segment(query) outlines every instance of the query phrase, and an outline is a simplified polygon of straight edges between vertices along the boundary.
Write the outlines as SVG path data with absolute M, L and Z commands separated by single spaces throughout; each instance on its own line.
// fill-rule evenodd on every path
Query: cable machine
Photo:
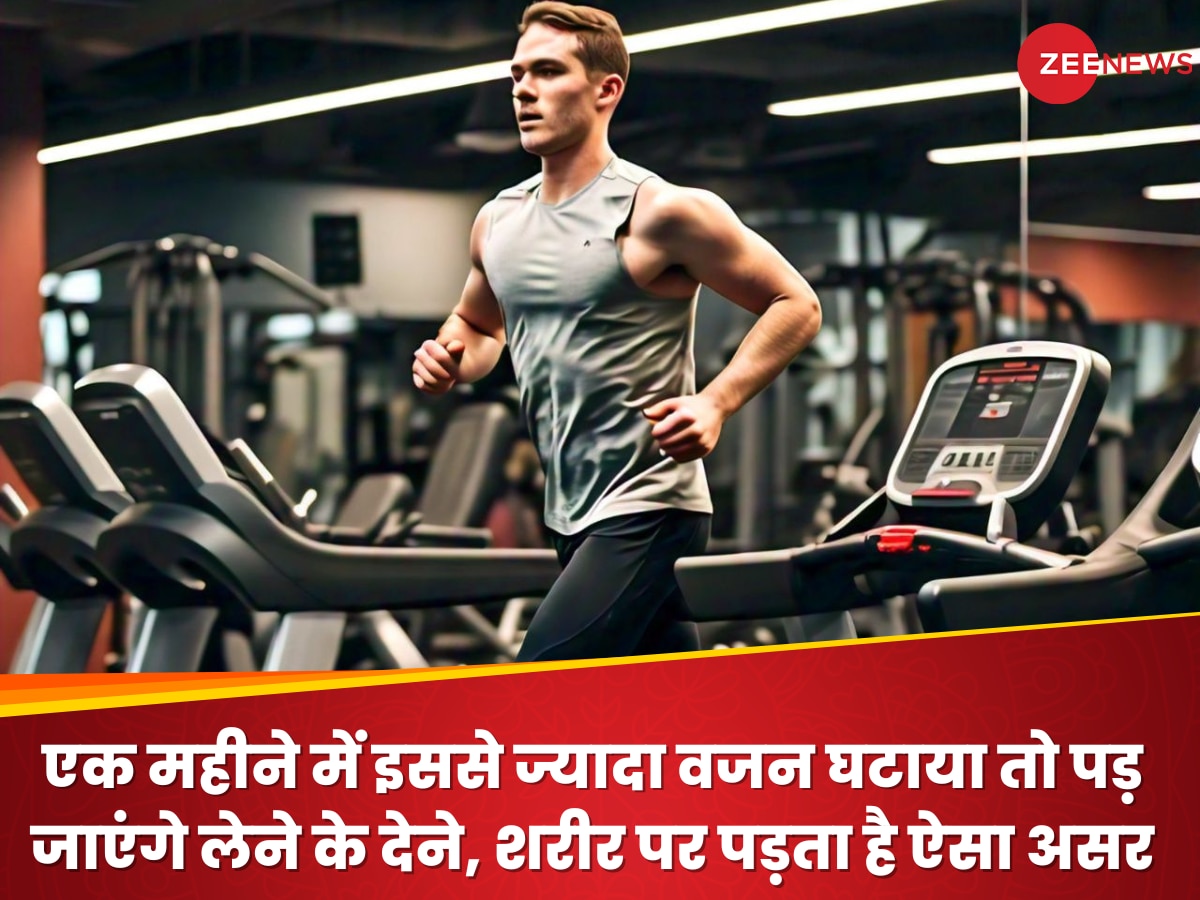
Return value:
M 57 266 L 47 274 L 60 275 L 129 261 L 128 283 L 132 293 L 129 315 L 129 362 L 152 367 L 163 374 L 211 433 L 223 437 L 230 433 L 232 423 L 226 400 L 232 380 L 227 350 L 231 343 L 228 310 L 222 298 L 221 283 L 233 276 L 246 277 L 262 274 L 286 288 L 300 303 L 300 310 L 314 314 L 329 311 L 337 305 L 334 297 L 268 257 L 193 235 L 177 234 L 150 241 L 119 242 Z M 80 336 L 68 328 L 69 349 L 67 367 L 72 384 L 84 375 L 80 361 Z M 70 309 L 70 305 L 60 301 L 56 288 L 46 299 L 48 309 Z

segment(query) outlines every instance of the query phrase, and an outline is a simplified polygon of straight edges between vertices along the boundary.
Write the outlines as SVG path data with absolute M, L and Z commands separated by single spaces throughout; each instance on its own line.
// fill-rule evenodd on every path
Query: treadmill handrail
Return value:
M 1137 554 L 1153 567 L 1162 567 L 1175 565 L 1193 559 L 1200 566 L 1200 527 L 1193 527 L 1145 541 L 1137 547 Z
M 405 609 L 455 605 L 487 598 L 522 596 L 547 591 L 561 571 L 557 556 L 553 550 L 498 550 L 345 546 L 319 541 L 286 527 L 256 503 L 257 521 L 235 530 L 228 522 L 200 508 L 162 502 L 137 503 L 114 519 L 99 540 L 101 559 L 118 580 L 122 580 L 122 558 L 134 558 L 140 568 L 148 564 L 166 578 L 196 578 L 195 566 L 159 565 L 160 557 L 173 555 L 172 538 L 180 536 L 194 554 L 210 556 L 204 562 L 210 576 L 216 575 L 231 562 L 220 544 L 228 540 L 242 553 L 252 554 L 256 571 L 269 577 L 274 589 L 254 596 L 250 602 L 256 610 L 286 612 L 319 611 L 357 612 L 380 609 Z M 190 525 L 205 539 L 203 545 L 187 532 Z M 153 606 L 156 598 L 147 594 L 144 601 Z
M 855 605 L 879 602 L 878 585 L 858 578 L 876 573 L 905 573 L 946 552 L 975 561 L 990 571 L 1013 572 L 1069 568 L 1077 558 L 1036 549 L 1005 538 L 995 543 L 977 535 L 928 526 L 899 525 L 876 528 L 823 543 L 792 549 L 679 559 L 674 568 L 690 618 L 696 621 L 764 618 L 829 612 L 842 607 L 844 598 L 856 598 Z
M 0 508 L 14 523 L 29 514 L 29 508 L 11 484 L 5 483 L 0 486 Z
M 1003 627 L 1085 621 L 1147 613 L 1146 604 L 1155 598 L 1142 596 L 1138 579 L 1148 568 L 1146 561 L 1134 553 L 1059 569 L 1049 569 L 937 579 L 924 584 L 917 596 L 918 612 L 927 630 L 952 630 Z
M 297 512 L 295 503 L 244 440 L 236 439 L 228 445 L 229 452 L 237 463 L 239 469 L 257 496 L 274 516 L 298 531 L 306 530 L 306 519 Z
M 1075 558 L 1028 546 L 1007 538 L 994 541 L 970 533 L 929 526 L 898 525 L 871 529 L 860 535 L 851 535 L 831 542 L 810 545 L 795 551 L 792 560 L 798 570 L 825 568 L 832 562 L 851 558 L 860 553 L 864 561 L 864 570 L 888 565 L 901 556 L 919 560 L 922 554 L 940 551 L 955 551 L 978 558 L 988 558 L 1016 569 L 1066 568 Z
M 406 545 L 413 547 L 438 547 L 483 549 L 491 547 L 494 539 L 492 531 L 486 528 L 422 524 L 414 525 L 405 538 Z

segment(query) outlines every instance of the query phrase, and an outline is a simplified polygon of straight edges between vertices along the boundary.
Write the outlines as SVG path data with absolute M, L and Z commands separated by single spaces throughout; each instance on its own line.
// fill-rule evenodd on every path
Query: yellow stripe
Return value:
M 527 673 L 561 671 L 631 665 L 676 660 L 723 657 L 910 641 L 1084 627 L 1132 622 L 1196 618 L 1200 612 L 1156 616 L 1147 616 L 910 635 L 903 635 L 668 654 L 606 660 L 591 660 L 448 667 L 410 671 L 393 670 L 357 677 L 343 673 L 328 679 L 329 673 L 297 674 L 297 680 L 263 685 L 242 684 L 208 688 L 167 688 L 162 691 L 128 695 L 92 696 L 6 704 L 0 703 L 0 718 L 196 701 L 280 695 L 316 691 L 463 679 Z

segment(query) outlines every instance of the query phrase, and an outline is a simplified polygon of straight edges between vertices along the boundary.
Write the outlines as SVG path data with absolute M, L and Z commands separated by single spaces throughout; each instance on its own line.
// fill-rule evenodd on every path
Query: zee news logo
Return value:
M 1190 53 L 1119 54 L 1115 59 L 1107 54 L 1089 53 L 1070 53 L 1043 52 L 1039 55 L 1045 62 L 1039 71 L 1040 75 L 1117 74 L 1128 74 L 1141 72 L 1166 73 L 1178 66 L 1178 74 L 1186 75 L 1192 72 Z
M 1018 59 L 1018 71 L 1022 84 L 1031 95 L 1044 102 L 1052 104 L 1065 104 L 1079 99 L 1089 91 L 1098 76 L 1116 74 L 1192 75 L 1192 54 L 1188 52 L 1138 53 L 1099 53 L 1090 37 L 1078 27 L 1060 23 L 1045 25 L 1029 34 L 1021 48 Z

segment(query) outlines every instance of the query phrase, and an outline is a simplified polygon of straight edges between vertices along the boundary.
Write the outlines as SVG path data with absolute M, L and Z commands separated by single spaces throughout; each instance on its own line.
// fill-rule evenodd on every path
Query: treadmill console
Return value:
M 188 496 L 191 485 L 182 467 L 166 452 L 155 438 L 142 412 L 135 403 L 93 401 L 78 404 L 78 414 L 83 425 L 113 464 L 124 485 L 136 502 L 181 500 Z
M 129 503 L 128 498 L 119 479 L 66 403 L 51 387 L 35 383 L 15 382 L 0 389 L 0 446 L 41 507 L 70 506 L 87 509 L 108 517 Z
M 1078 468 L 1107 393 L 1110 368 L 1105 358 L 1080 346 L 1048 342 L 1028 341 L 986 347 L 960 354 L 938 369 L 928 383 L 888 478 L 887 495 L 909 520 L 938 524 L 937 510 L 987 507 L 1002 497 L 1020 517 L 1023 503 L 1043 517 L 1059 502 Z
M 224 468 L 179 397 L 160 374 L 149 368 L 131 365 L 118 365 L 96 370 L 76 384 L 75 405 L 80 422 L 111 464 L 136 502 L 165 501 L 188 502 L 203 483 L 228 481 Z

